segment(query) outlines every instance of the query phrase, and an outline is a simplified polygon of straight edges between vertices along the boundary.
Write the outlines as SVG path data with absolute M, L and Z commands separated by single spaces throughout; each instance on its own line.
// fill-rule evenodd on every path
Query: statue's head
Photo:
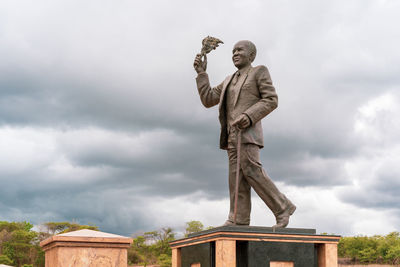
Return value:
M 234 46 L 232 53 L 233 53 L 232 58 L 234 65 L 239 69 L 240 69 L 249 65 L 254 61 L 257 52 L 256 47 L 251 41 L 245 40 L 244 40 L 237 42 Z

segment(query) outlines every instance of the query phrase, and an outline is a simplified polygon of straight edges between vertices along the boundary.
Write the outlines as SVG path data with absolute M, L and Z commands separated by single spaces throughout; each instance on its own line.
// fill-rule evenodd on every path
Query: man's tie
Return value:
M 233 85 L 237 85 L 236 84 L 238 81 L 240 74 L 239 70 L 237 73 L 236 71 L 236 75 L 235 73 L 234 77 L 232 81 Z

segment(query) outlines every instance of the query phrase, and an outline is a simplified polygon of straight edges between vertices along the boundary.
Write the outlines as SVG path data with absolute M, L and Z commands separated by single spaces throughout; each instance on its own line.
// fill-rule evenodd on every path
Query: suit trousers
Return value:
M 240 166 L 237 211 L 237 224 L 246 225 L 250 225 L 251 199 L 251 186 L 254 190 L 274 214 L 276 216 L 283 212 L 287 207 L 290 202 L 285 195 L 281 193 L 264 170 L 260 162 L 259 149 L 259 145 L 245 143 L 241 144 Z M 237 145 L 234 134 L 230 134 L 229 137 L 228 152 L 227 150 L 229 161 L 229 181 L 230 203 L 230 209 L 228 221 L 234 222 L 234 214 L 235 192 L 236 177 Z

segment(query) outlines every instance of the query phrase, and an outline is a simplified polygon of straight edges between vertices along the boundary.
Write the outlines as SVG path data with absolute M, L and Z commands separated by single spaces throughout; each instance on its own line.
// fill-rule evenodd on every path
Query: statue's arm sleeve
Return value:
M 206 107 L 209 108 L 218 104 L 220 100 L 221 90 L 222 92 L 223 83 L 222 83 L 216 87 L 211 87 L 209 82 L 209 78 L 207 73 L 204 72 L 197 75 L 196 81 L 198 90 L 202 104 Z
M 264 66 L 260 66 L 256 71 L 256 80 L 260 95 L 260 100 L 258 101 L 244 112 L 251 119 L 251 123 L 254 124 L 266 116 L 274 110 L 278 105 L 278 98 L 269 73 L 268 69 Z

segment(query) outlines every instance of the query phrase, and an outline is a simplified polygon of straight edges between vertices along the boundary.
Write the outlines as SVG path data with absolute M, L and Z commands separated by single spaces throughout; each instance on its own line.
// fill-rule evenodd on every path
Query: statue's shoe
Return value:
M 221 226 L 235 226 L 237 225 L 233 222 L 229 220 L 228 220 Z
M 276 216 L 276 225 L 272 226 L 274 228 L 285 228 L 289 223 L 289 217 L 295 212 L 296 208 L 296 206 L 292 203 L 289 200 L 289 202 L 286 209 L 283 212 Z

